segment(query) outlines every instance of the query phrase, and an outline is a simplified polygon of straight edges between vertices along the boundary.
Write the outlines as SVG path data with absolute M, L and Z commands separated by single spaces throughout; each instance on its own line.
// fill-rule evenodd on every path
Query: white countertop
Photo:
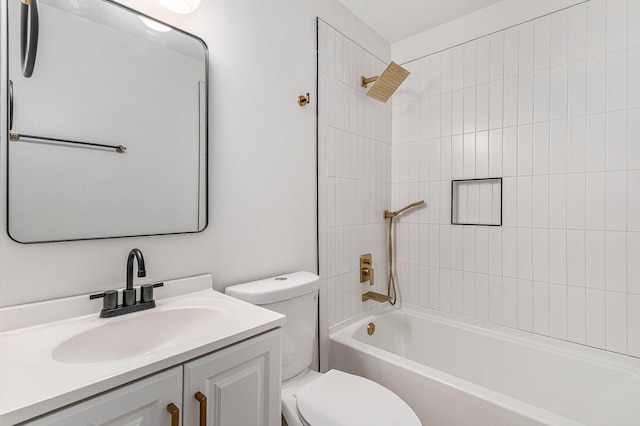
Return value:
M 212 290 L 210 274 L 166 282 L 163 288 L 156 289 L 157 308 L 107 319 L 98 318 L 102 301 L 89 300 L 88 295 L 33 304 L 0 309 L 0 425 L 10 425 L 27 420 L 91 396 L 214 351 L 283 325 L 285 316 L 233 298 Z M 187 341 L 128 358 L 108 362 L 75 364 L 56 361 L 51 355 L 55 347 L 69 338 L 92 328 L 138 315 L 144 315 L 157 309 L 169 309 L 182 306 L 205 307 L 214 306 L 226 313 L 223 322 Z M 127 336 L 121 340 L 104 344 L 127 345 Z

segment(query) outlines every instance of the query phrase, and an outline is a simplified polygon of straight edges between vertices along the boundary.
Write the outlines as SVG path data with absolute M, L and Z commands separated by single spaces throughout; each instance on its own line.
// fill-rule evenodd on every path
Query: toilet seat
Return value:
M 310 425 L 334 426 L 349 425 L 384 426 L 399 425 L 406 426 L 421 425 L 420 420 L 410 407 L 399 397 L 388 389 L 370 380 L 354 375 L 335 370 L 331 370 L 297 390 L 295 394 L 298 411 L 303 420 Z

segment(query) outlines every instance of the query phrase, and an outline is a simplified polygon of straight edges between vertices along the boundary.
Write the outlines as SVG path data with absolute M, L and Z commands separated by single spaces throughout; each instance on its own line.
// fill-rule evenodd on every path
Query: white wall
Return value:
M 316 271 L 316 128 L 315 91 L 316 81 L 315 16 L 323 17 L 382 58 L 387 60 L 390 50 L 388 44 L 356 19 L 334 0 L 275 0 L 266 2 L 246 0 L 204 0 L 196 12 L 186 16 L 175 15 L 160 8 L 156 2 L 128 0 L 123 3 L 199 36 L 209 45 L 211 62 L 209 163 L 210 181 L 209 228 L 198 234 L 27 245 L 16 244 L 3 232 L 0 236 L 0 307 L 120 287 L 124 284 L 126 255 L 131 248 L 139 247 L 145 255 L 149 275 L 143 282 L 152 282 L 203 273 L 213 273 L 215 287 L 221 289 L 230 284 L 296 270 Z M 6 187 L 6 140 L 3 135 L 0 150 L 0 187 Z M 298 107 L 296 97 L 307 92 L 312 92 L 312 104 L 305 108 Z M 5 106 L 6 53 L 2 43 L 2 101 Z M 6 223 L 6 202 L 3 196 L 0 202 L 2 221 Z M 3 115 L 1 134 L 6 135 L 6 119 Z
M 453 47 L 423 58 L 423 48 L 413 49 L 416 60 L 406 64 L 420 83 L 406 85 L 393 107 L 392 203 L 411 201 L 415 191 L 429 203 L 427 216 L 401 219 L 398 243 L 398 274 L 405 301 L 464 316 L 621 353 L 640 356 L 640 282 L 636 265 L 640 256 L 640 145 L 640 32 L 635 24 L 640 14 L 640 0 L 593 0 L 460 44 L 456 36 L 445 37 Z M 449 213 L 450 179 L 504 176 L 503 227 L 451 226 Z M 465 19 L 470 26 L 484 15 L 480 12 Z

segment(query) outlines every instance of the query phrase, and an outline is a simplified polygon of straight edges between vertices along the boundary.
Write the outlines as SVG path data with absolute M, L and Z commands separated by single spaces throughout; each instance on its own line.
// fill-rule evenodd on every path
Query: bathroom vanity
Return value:
M 167 282 L 157 292 L 157 308 L 113 318 L 99 318 L 100 303 L 83 296 L 0 309 L 0 425 L 29 424 L 38 425 L 101 424 L 208 425 L 261 424 L 275 425 L 280 423 L 280 328 L 285 322 L 284 316 L 232 298 L 211 290 L 211 275 L 206 275 Z

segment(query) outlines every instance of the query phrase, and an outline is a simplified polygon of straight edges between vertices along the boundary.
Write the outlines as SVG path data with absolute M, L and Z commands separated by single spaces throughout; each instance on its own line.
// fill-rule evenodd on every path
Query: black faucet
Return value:
M 134 248 L 129 253 L 127 261 L 126 276 L 126 287 L 123 291 L 123 298 L 121 306 L 117 304 L 118 298 L 118 292 L 115 290 L 109 290 L 101 293 L 90 295 L 90 299 L 100 298 L 104 298 L 103 307 L 101 311 L 100 317 L 104 318 L 122 315 L 128 313 L 153 308 L 157 305 L 153 297 L 153 288 L 162 287 L 164 283 L 148 284 L 141 285 L 141 295 L 139 303 L 136 297 L 136 291 L 133 287 L 133 267 L 134 259 L 137 260 L 138 269 L 137 273 L 138 277 L 146 277 L 145 263 L 141 250 Z
M 142 253 L 138 248 L 134 248 L 129 253 L 127 261 L 126 274 L 126 287 L 123 291 L 123 306 L 128 306 L 136 304 L 136 291 L 133 287 L 133 267 L 134 257 L 137 261 L 138 268 L 137 275 L 139 277 L 145 277 L 146 273 L 144 259 Z

